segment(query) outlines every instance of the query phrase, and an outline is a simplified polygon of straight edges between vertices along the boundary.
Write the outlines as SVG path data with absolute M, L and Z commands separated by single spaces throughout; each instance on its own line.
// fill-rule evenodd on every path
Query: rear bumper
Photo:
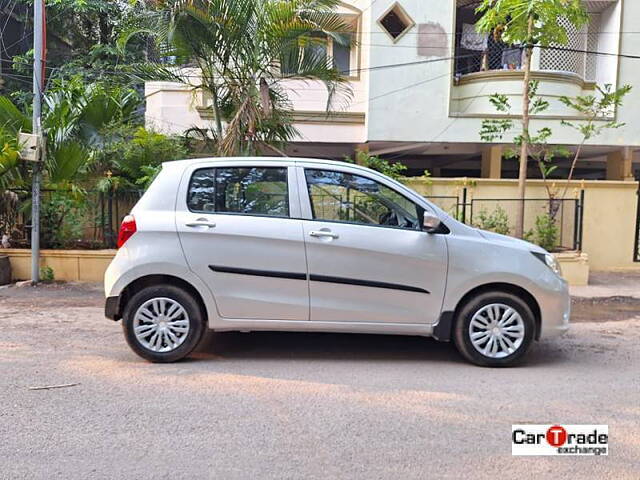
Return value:
M 111 297 L 107 297 L 105 303 L 105 316 L 110 319 L 116 321 L 121 319 L 120 304 L 120 296 L 113 296 Z

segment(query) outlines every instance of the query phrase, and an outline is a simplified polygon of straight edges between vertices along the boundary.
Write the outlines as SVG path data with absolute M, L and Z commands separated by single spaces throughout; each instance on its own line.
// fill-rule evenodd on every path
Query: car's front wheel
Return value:
M 145 288 L 138 292 L 128 301 L 123 313 L 123 328 L 127 342 L 134 352 L 145 359 L 154 362 L 173 362 L 188 356 L 196 347 L 202 338 L 205 328 L 205 324 L 202 312 L 198 304 L 191 294 L 179 288 L 169 285 L 158 285 Z
M 531 309 L 526 302 L 516 295 L 506 292 L 485 292 L 475 297 L 462 307 L 457 316 L 454 333 L 454 340 L 457 348 L 466 359 L 477 365 L 494 367 L 511 366 L 521 360 L 529 348 L 535 336 L 535 321 Z

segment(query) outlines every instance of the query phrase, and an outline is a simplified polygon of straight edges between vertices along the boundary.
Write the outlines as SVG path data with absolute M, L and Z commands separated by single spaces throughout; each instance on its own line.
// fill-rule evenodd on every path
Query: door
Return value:
M 223 165 L 219 163 L 215 166 L 192 167 L 183 181 L 178 200 L 176 219 L 181 242 L 189 267 L 210 287 L 215 299 L 219 315 L 231 319 L 309 320 L 309 307 L 306 262 L 301 220 L 292 218 L 300 216 L 296 184 L 289 184 L 289 175 L 294 175 L 293 169 L 280 166 Z
M 447 251 L 445 238 L 441 235 L 434 235 L 421 231 L 419 218 L 423 215 L 424 209 L 386 183 L 382 177 L 374 178 L 359 174 L 355 169 L 338 170 L 319 166 L 299 170 L 304 215 L 310 218 L 303 222 L 310 282 L 310 317 L 312 321 L 386 323 L 435 323 L 439 317 L 445 289 L 447 266 Z

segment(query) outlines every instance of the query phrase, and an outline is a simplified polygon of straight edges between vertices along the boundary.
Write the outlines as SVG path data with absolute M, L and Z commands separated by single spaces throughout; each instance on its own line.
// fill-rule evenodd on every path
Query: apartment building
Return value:
M 503 157 L 509 142 L 488 144 L 481 141 L 479 133 L 484 118 L 501 118 L 489 100 L 494 92 L 507 95 L 514 109 L 512 117 L 516 118 L 520 106 L 523 75 L 520 48 L 499 43 L 491 36 L 477 34 L 473 26 L 477 19 L 475 10 L 479 2 L 472 0 L 351 0 L 340 4 L 339 11 L 353 28 L 354 43 L 348 48 L 329 42 L 326 48 L 335 65 L 349 76 L 352 98 L 336 98 L 331 112 L 326 112 L 327 94 L 322 84 L 293 79 L 286 82 L 295 108 L 295 124 L 301 135 L 287 150 L 290 155 L 341 159 L 359 149 L 408 165 L 410 173 L 421 174 L 426 168 L 437 177 L 458 177 L 513 178 L 517 176 L 517 162 Z M 601 122 L 614 120 L 626 124 L 621 128 L 607 131 L 588 143 L 583 150 L 576 177 L 587 179 L 632 180 L 640 171 L 640 98 L 640 60 L 631 56 L 640 54 L 640 4 L 631 0 L 591 0 L 584 2 L 591 16 L 590 23 L 579 31 L 569 28 L 569 51 L 536 48 L 533 57 L 533 78 L 539 81 L 539 94 L 550 102 L 550 108 L 533 119 L 532 130 L 547 126 L 553 130 L 552 144 L 574 146 L 581 140 L 575 132 L 561 123 L 562 119 L 579 119 L 576 114 L 559 101 L 559 97 L 597 94 L 596 85 L 635 86 L 621 107 L 610 112 Z M 193 126 L 207 128 L 212 120 L 212 112 L 205 95 L 193 93 L 181 85 L 163 82 L 151 82 L 146 85 L 148 125 L 164 131 L 180 133 Z M 529 176 L 540 175 L 533 164 Z

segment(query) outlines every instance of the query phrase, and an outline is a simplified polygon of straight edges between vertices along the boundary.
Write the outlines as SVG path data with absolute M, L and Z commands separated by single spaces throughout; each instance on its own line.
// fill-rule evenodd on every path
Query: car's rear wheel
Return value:
M 528 304 L 519 297 L 509 292 L 484 292 L 473 298 L 462 307 L 457 316 L 454 331 L 454 340 L 457 348 L 466 359 L 477 365 L 495 367 L 513 366 L 521 361 L 529 348 L 535 336 L 535 323 L 534 316 Z
M 134 352 L 145 359 L 154 362 L 173 362 L 188 356 L 198 345 L 205 330 L 205 324 L 202 311 L 193 296 L 180 288 L 169 285 L 158 285 L 145 288 L 138 292 L 128 301 L 123 313 L 123 328 L 127 342 Z

